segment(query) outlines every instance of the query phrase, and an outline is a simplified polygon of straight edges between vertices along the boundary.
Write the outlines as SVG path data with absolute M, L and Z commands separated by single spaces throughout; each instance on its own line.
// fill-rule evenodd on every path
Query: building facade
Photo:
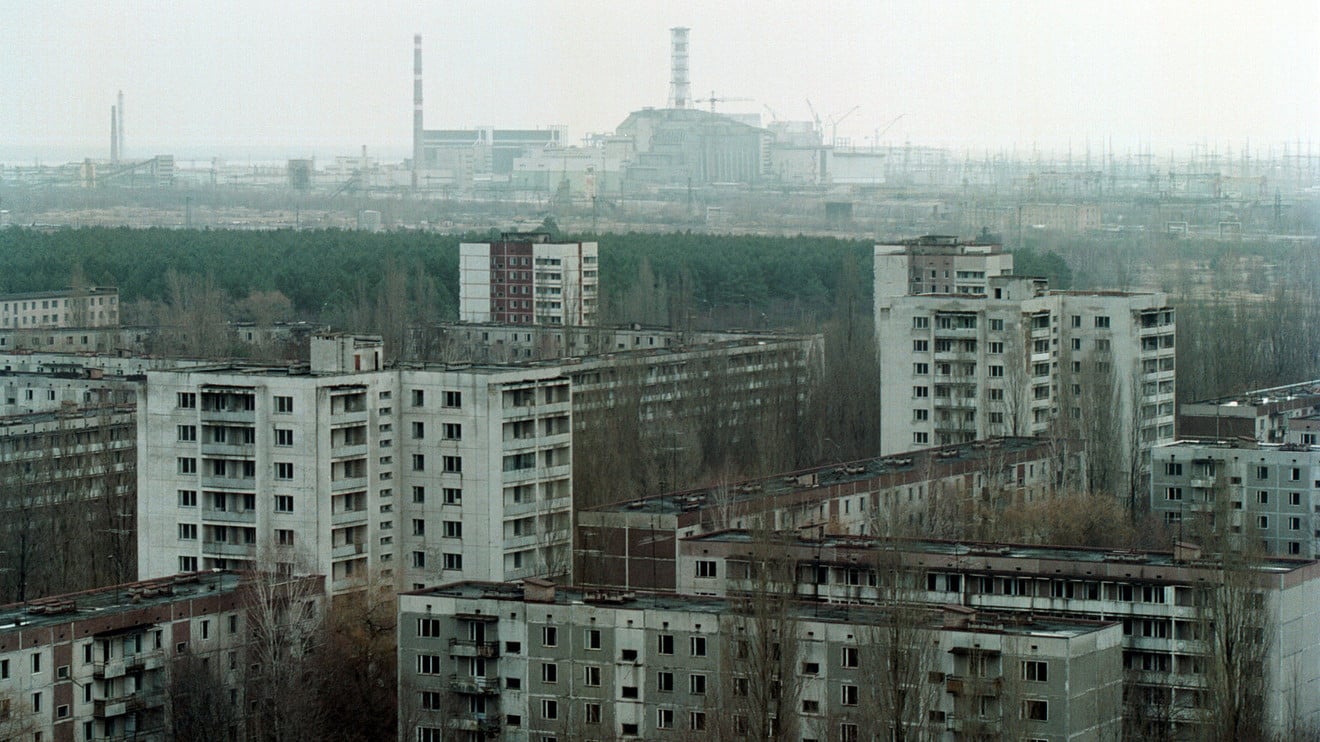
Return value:
M 1179 404 L 1178 424 L 1178 437 L 1188 439 L 1195 438 L 1225 440 L 1233 438 L 1253 439 L 1261 443 L 1283 443 L 1287 438 L 1293 421 L 1320 414 L 1320 380 L 1313 380 L 1293 384 L 1245 392 L 1215 399 Z
M 0 329 L 41 329 L 112 327 L 119 325 L 119 312 L 118 289 L 111 287 L 92 287 L 88 288 L 16 294 L 0 296 Z
M 1088 441 L 1094 473 L 1088 484 L 1106 480 L 1115 492 L 1143 491 L 1149 447 L 1174 440 L 1175 314 L 1163 293 L 1049 291 L 1044 280 L 1012 276 L 1012 258 L 988 246 L 926 243 L 950 238 L 923 238 L 900 249 L 877 245 L 875 274 L 876 334 L 881 366 L 882 454 L 921 446 L 964 442 L 997 435 L 1067 435 Z
M 460 319 L 465 322 L 499 322 L 524 325 L 583 326 L 595 324 L 598 306 L 598 243 L 553 243 L 546 233 L 505 233 L 497 243 L 461 243 L 460 248 Z
M 793 731 L 793 739 L 862 741 L 895 722 L 883 710 L 884 689 L 895 685 L 876 640 L 896 618 L 875 608 L 840 609 L 789 602 L 775 619 L 758 617 L 741 601 L 678 595 L 592 593 L 529 580 L 521 586 L 462 583 L 399 596 L 399 699 L 404 739 L 431 742 L 442 739 L 558 742 L 570 740 L 770 738 Z M 1122 679 L 1119 624 L 1058 619 L 1011 622 L 956 609 L 946 612 L 936 609 L 910 619 L 905 636 L 920 657 L 902 724 L 910 735 L 950 741 L 985 733 L 1018 733 L 1022 738 L 1078 741 L 1116 738 L 1119 727 Z M 762 638 L 772 636 L 775 651 L 761 655 Z
M 814 602 L 850 605 L 888 605 L 898 602 L 959 605 L 976 610 L 1040 617 L 1047 616 L 1121 622 L 1124 673 L 1126 738 L 1196 739 L 1211 716 L 1225 712 L 1217 706 L 1225 666 L 1234 674 L 1254 674 L 1264 681 L 1253 690 L 1242 690 L 1250 704 L 1263 710 L 1265 728 L 1278 732 L 1320 724 L 1320 645 L 1320 563 L 1310 560 L 1275 558 L 1236 565 L 1201 554 L 1201 549 L 1181 544 L 1173 553 L 921 540 L 882 540 L 860 537 L 789 538 L 773 541 L 799 597 Z M 757 589 L 754 567 L 763 552 L 748 531 L 725 531 L 684 539 L 679 543 L 678 591 L 720 597 Z M 1244 627 L 1261 641 L 1236 643 L 1226 638 L 1210 641 L 1217 626 L 1227 635 Z
M 1154 448 L 1149 503 L 1150 509 L 1170 527 L 1179 528 L 1189 535 L 1208 534 L 1224 529 L 1237 546 L 1268 555 L 1313 559 L 1320 555 L 1320 447 L 1295 443 L 1260 444 L 1244 441 L 1186 440 Z
M 327 586 L 334 592 L 356 589 L 369 579 L 382 578 L 402 588 L 420 587 L 457 577 L 502 580 L 567 572 L 569 563 L 572 453 L 571 388 L 557 370 L 498 367 L 382 367 L 379 339 L 333 335 L 314 338 L 311 367 L 221 366 L 150 372 L 139 412 L 139 573 L 147 578 L 209 568 L 242 568 L 267 561 L 328 577 Z

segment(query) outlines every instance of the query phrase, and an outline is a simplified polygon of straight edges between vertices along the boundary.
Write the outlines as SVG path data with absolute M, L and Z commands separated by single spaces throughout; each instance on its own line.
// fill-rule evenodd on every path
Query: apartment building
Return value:
M 119 325 L 119 312 L 118 289 L 113 287 L 91 287 L 87 288 L 14 294 L 0 296 L 0 329 L 28 329 L 113 327 Z
M 71 358 L 67 364 L 50 364 L 41 372 L 0 371 L 0 417 L 15 415 L 55 411 L 72 407 L 112 404 L 133 405 L 139 390 L 145 382 L 145 378 L 140 376 L 107 375 L 98 369 L 87 369 Z
M 1179 405 L 1177 427 L 1178 437 L 1185 439 L 1210 439 L 1225 440 L 1233 438 L 1253 439 L 1262 443 L 1283 443 L 1287 438 L 1292 421 L 1320 413 L 1320 379 L 1245 392 L 1215 399 L 1205 400 Z
M 889 454 L 919 446 L 965 442 L 998 435 L 1066 434 L 1086 440 L 1091 448 L 1090 464 L 1114 479 L 1136 482 L 1148 471 L 1147 449 L 1174 439 L 1175 335 L 1174 312 L 1165 295 L 1099 291 L 1050 291 L 1044 279 L 1012 276 L 1012 256 L 978 245 L 926 245 L 920 240 L 897 251 L 891 246 L 876 246 L 875 288 L 876 336 L 880 350 L 882 419 L 881 454 Z
M 572 395 L 569 381 L 555 369 L 467 366 L 382 367 L 380 338 L 324 335 L 313 338 L 310 366 L 226 365 L 148 372 L 147 390 L 139 406 L 139 574 L 152 577 L 209 568 L 235 569 L 269 561 L 300 572 L 326 574 L 332 592 L 352 590 L 378 575 L 405 589 L 458 579 L 504 580 L 568 572 L 570 557 Z
M 1208 689 L 1213 683 L 1212 662 L 1229 662 L 1208 639 L 1213 625 L 1247 622 L 1262 629 L 1259 654 L 1229 667 L 1258 669 L 1264 678 L 1262 695 L 1252 703 L 1263 704 L 1268 728 L 1278 731 L 1320 725 L 1320 637 L 1320 561 L 1271 557 L 1247 567 L 1247 574 L 1226 573 L 1223 562 L 1203 555 L 1196 547 L 1181 544 L 1174 553 L 922 540 L 888 540 L 854 536 L 811 538 L 785 534 L 773 541 L 773 552 L 782 562 L 798 597 L 814 602 L 855 606 L 906 601 L 935 605 L 956 604 L 975 610 L 1030 616 L 1086 619 L 1120 623 L 1127 706 L 1124 712 L 1129 737 L 1195 738 L 1208 713 L 1217 713 Z M 757 589 L 753 567 L 767 551 L 749 531 L 732 530 L 695 536 L 679 541 L 677 571 L 679 593 L 722 597 Z M 1256 606 L 1244 614 L 1241 605 Z
M 71 741 L 128 739 L 161 742 L 174 738 L 170 723 L 179 721 L 173 705 L 182 699 L 178 687 L 172 686 L 193 657 L 214 669 L 209 681 L 223 683 L 215 694 L 241 708 L 245 686 L 242 673 L 249 665 L 240 659 L 249 640 L 252 596 L 238 575 L 227 571 L 186 574 L 0 607 L 0 735 L 7 739 Z M 237 725 L 229 729 L 209 729 L 215 739 L 242 739 L 244 730 Z M 320 577 L 308 577 L 308 595 L 320 592 Z
M 547 233 L 503 233 L 499 241 L 487 243 L 461 243 L 460 248 L 460 319 L 465 322 L 499 322 L 522 325 L 580 326 L 595 324 L 598 305 L 598 246 L 595 242 L 553 243 Z
M 1193 534 L 1223 529 L 1238 546 L 1269 555 L 1315 558 L 1320 554 L 1320 447 L 1296 443 L 1262 444 L 1235 439 L 1226 441 L 1186 440 L 1156 447 L 1152 452 L 1154 465 L 1149 495 L 1150 509 L 1167 524 Z
M 827 534 L 887 534 L 895 532 L 918 532 L 934 525 L 930 514 L 960 495 L 1000 506 L 1048 498 L 1061 490 L 1067 491 L 1085 469 L 1084 454 L 1040 439 L 993 439 L 971 444 L 913 451 L 889 457 L 824 466 L 757 479 L 578 509 L 574 548 L 575 584 L 664 591 L 680 589 L 676 560 L 682 539 L 728 528 L 753 528 Z
M 132 405 L 66 405 L 54 411 L 0 417 L 0 523 L 0 534 L 5 544 L 0 550 L 0 602 L 10 602 L 122 583 L 136 576 L 134 521 L 137 458 L 135 413 Z
M 881 699 L 895 681 L 878 640 L 896 618 L 884 609 L 788 603 L 776 618 L 757 617 L 744 601 L 674 594 L 591 592 L 530 579 L 521 585 L 464 582 L 401 594 L 399 606 L 399 701 L 402 739 L 434 742 L 441 739 L 564 742 L 578 740 L 732 738 L 791 732 L 801 741 L 869 739 L 888 724 Z M 1017 738 L 1080 741 L 1117 738 L 1121 709 L 1121 625 L 1053 617 L 1014 621 L 953 607 L 910 615 L 906 637 L 921 660 L 903 681 L 910 707 L 904 727 L 924 739 L 953 740 L 1007 732 Z

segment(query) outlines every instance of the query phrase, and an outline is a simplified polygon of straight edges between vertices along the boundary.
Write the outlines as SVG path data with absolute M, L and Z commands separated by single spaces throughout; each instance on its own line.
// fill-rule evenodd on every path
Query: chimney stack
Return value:
M 669 108 L 685 109 L 690 107 L 690 87 L 688 73 L 688 37 L 689 29 L 685 27 L 672 27 L 671 32 L 671 78 Z
M 126 157 L 125 143 L 124 114 L 124 98 L 122 90 L 118 91 L 117 122 L 118 129 L 117 133 L 118 153 L 118 158 Z
M 110 143 L 111 147 L 110 154 L 110 159 L 112 164 L 117 164 L 119 160 L 119 145 L 118 132 L 117 107 L 112 105 L 110 115 Z
M 414 85 L 413 144 L 412 186 L 415 191 L 419 185 L 419 172 L 422 166 L 424 156 L 423 137 L 423 96 L 422 73 L 422 37 L 417 33 L 414 37 Z

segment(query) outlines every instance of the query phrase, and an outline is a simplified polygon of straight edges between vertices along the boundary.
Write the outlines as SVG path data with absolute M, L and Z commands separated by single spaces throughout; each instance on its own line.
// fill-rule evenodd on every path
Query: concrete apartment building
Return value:
M 796 730 L 795 739 L 861 742 L 886 727 L 880 697 L 893 682 L 877 641 L 894 617 L 883 609 L 789 603 L 775 619 L 753 617 L 743 601 L 673 594 L 590 592 L 529 579 L 520 585 L 464 582 L 401 594 L 399 608 L 399 698 L 402 739 L 432 742 L 442 739 L 556 742 L 629 739 L 724 739 L 765 734 L 766 704 L 783 703 L 776 728 Z M 1014 738 L 1080 741 L 1117 738 L 1121 711 L 1121 628 L 1118 623 L 1052 618 L 1010 621 L 953 606 L 914 616 L 907 636 L 924 659 L 909 691 L 913 709 L 908 730 L 929 739 L 956 740 L 983 734 L 1014 734 Z M 775 654 L 760 654 L 765 635 L 774 636 Z
M 71 357 L 66 364 L 52 364 L 40 372 L 21 372 L 0 370 L 0 417 L 55 411 L 67 408 L 108 404 L 132 405 L 145 381 L 145 376 L 108 375 L 97 369 L 88 369 L 78 363 Z
M 241 568 L 265 561 L 328 576 L 327 587 L 335 593 L 353 589 L 379 575 L 405 590 L 457 579 L 505 580 L 567 572 L 569 565 L 572 451 L 570 382 L 555 369 L 466 366 L 382 367 L 380 339 L 326 334 L 313 339 L 311 366 L 228 365 L 148 372 L 147 391 L 139 405 L 139 565 L 143 578 L 211 568 Z
M 171 703 L 178 698 L 169 685 L 179 663 L 195 657 L 211 663 L 235 706 L 241 703 L 245 687 L 241 673 L 248 663 L 236 661 L 250 640 L 249 615 L 253 601 L 237 573 L 209 571 L 59 596 L 47 600 L 0 606 L 0 734 L 9 739 L 64 741 L 127 739 L 160 742 L 174 738 L 171 728 Z M 214 738 L 243 739 L 242 728 L 213 729 Z M 307 593 L 319 592 L 320 577 L 313 578 L 317 585 Z
M 1206 587 L 1226 584 L 1222 563 L 1202 556 L 1198 548 L 1181 546 L 1175 553 L 919 540 L 883 540 L 853 536 L 806 538 L 787 534 L 774 542 L 774 552 L 787 564 L 797 596 L 807 601 L 856 606 L 907 601 L 934 605 L 954 604 L 975 610 L 1030 616 L 1120 622 L 1127 695 L 1126 721 L 1130 735 L 1171 734 L 1174 739 L 1194 738 L 1207 713 L 1217 713 L 1207 695 L 1214 649 L 1204 640 L 1208 626 L 1231 621 L 1262 621 L 1265 634 L 1258 670 L 1265 676 L 1264 703 L 1268 728 L 1280 731 L 1320 724 L 1320 563 L 1310 560 L 1272 558 L 1251 566 L 1250 577 L 1235 588 L 1262 596 L 1259 616 L 1231 615 L 1233 596 L 1216 598 Z M 733 596 L 757 588 L 750 567 L 766 552 L 748 531 L 730 530 L 691 537 L 679 541 L 678 590 L 683 595 Z
M 1039 439 L 1000 439 L 964 445 L 913 451 L 894 456 L 820 467 L 752 480 L 579 509 L 574 546 L 575 584 L 617 588 L 671 591 L 680 588 L 676 563 L 682 539 L 728 528 L 757 528 L 813 534 L 888 534 L 894 532 L 918 532 L 935 524 L 926 519 L 948 500 L 960 495 L 1000 506 L 1037 500 L 1068 489 L 1085 468 L 1081 453 L 1060 450 Z
M 1320 380 L 1312 380 L 1293 384 L 1250 391 L 1218 398 L 1179 405 L 1177 428 L 1179 438 L 1226 440 L 1233 438 L 1255 440 L 1261 443 L 1284 443 L 1294 421 L 1320 413 Z
M 990 246 L 933 236 L 875 248 L 875 318 L 882 379 L 882 455 L 922 446 L 965 442 L 993 436 L 1066 434 L 1087 440 L 1093 448 L 1090 465 L 1129 473 L 1146 471 L 1143 451 L 1173 439 L 1175 379 L 1174 312 L 1163 293 L 1050 291 L 1044 280 L 1012 276 L 1012 256 Z
M 460 248 L 460 319 L 465 322 L 483 323 L 496 322 L 524 325 L 582 326 L 595 324 L 598 305 L 598 243 L 552 243 L 548 233 L 504 233 L 496 243 L 461 243 Z
M 0 417 L 0 523 L 0 601 L 20 600 L 126 582 L 136 575 L 134 520 L 136 484 L 136 426 L 133 405 L 67 405 L 51 411 Z
M 113 327 L 119 325 L 119 304 L 118 289 L 111 287 L 88 287 L 90 288 L 0 295 L 0 329 L 33 330 L 37 329 Z
M 1153 448 L 1149 509 L 1167 524 L 1192 535 L 1222 528 L 1238 546 L 1269 555 L 1315 558 L 1320 554 L 1320 447 L 1296 443 L 1265 444 L 1234 439 L 1230 440 L 1185 440 Z

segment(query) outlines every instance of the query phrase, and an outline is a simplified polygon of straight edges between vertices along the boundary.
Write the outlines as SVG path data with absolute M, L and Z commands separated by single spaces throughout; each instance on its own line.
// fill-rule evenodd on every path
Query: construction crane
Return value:
M 840 116 L 831 117 L 831 146 L 837 145 L 837 128 L 840 123 L 858 110 L 861 105 L 856 105 L 845 113 Z
M 710 112 L 714 113 L 716 103 L 733 102 L 749 102 L 754 99 L 741 97 L 716 97 L 715 91 L 711 91 L 710 97 L 701 99 L 694 99 L 694 103 L 709 103 L 710 107 Z
M 823 129 L 820 117 L 816 111 L 809 98 L 805 100 L 811 113 L 815 125 L 815 129 L 819 136 L 823 137 Z

